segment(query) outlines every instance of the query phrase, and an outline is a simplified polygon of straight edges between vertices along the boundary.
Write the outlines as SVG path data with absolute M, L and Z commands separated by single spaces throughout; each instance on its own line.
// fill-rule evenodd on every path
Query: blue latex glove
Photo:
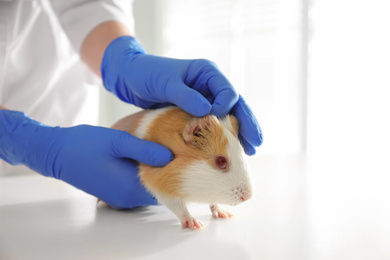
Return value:
M 209 113 L 222 117 L 230 112 L 236 116 L 240 123 L 240 138 L 244 146 L 246 153 L 250 155 L 255 153 L 255 147 L 262 144 L 262 135 L 260 127 L 254 115 L 242 97 L 238 95 L 234 88 L 220 71 L 215 64 L 207 60 L 181 60 L 161 57 L 145 54 L 145 51 L 135 38 L 128 36 L 123 36 L 112 41 L 106 49 L 102 61 L 101 70 L 104 86 L 122 100 L 143 108 L 157 108 L 169 105 L 176 105 L 192 115 L 200 117 Z
M 51 127 L 43 125 L 27 117 L 24 113 L 5 110 L 0 110 L 0 157 L 11 164 L 23 164 L 43 175 L 60 179 L 103 200 L 115 208 L 129 208 L 157 204 L 156 199 L 152 197 L 139 182 L 137 165 L 132 159 L 154 166 L 163 166 L 171 161 L 172 155 L 168 149 L 158 144 L 139 139 L 125 132 L 107 128 L 84 125 L 69 128 Z

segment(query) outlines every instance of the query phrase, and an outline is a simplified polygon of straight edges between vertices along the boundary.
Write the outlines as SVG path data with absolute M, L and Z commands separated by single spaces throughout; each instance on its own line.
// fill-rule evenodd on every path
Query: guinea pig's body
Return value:
M 139 138 L 155 142 L 167 147 L 174 155 L 174 160 L 164 167 L 154 167 L 140 163 L 139 168 L 139 176 L 143 184 L 157 199 L 161 203 L 167 206 L 179 219 L 183 226 L 193 229 L 200 229 L 204 226 L 190 215 L 186 206 L 188 202 L 208 203 L 214 217 L 230 218 L 232 214 L 220 208 L 218 204 L 238 205 L 252 196 L 252 186 L 244 158 L 244 152 L 238 138 L 238 131 L 239 127 L 237 119 L 230 115 L 219 120 L 214 116 L 208 115 L 201 118 L 197 118 L 176 107 L 168 107 L 155 110 L 145 110 L 126 117 L 114 124 L 112 128 L 125 131 Z

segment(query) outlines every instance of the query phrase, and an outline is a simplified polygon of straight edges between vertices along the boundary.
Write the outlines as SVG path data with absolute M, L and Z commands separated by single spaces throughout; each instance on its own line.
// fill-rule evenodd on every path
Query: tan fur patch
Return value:
M 223 128 L 215 116 L 208 115 L 202 118 L 196 118 L 189 114 L 178 108 L 172 108 L 163 113 L 150 123 L 148 130 L 145 134 L 143 139 L 158 143 L 168 148 L 174 155 L 175 159 L 164 167 L 152 167 L 141 163 L 139 167 L 140 171 L 140 178 L 142 182 L 151 192 L 156 191 L 160 192 L 167 196 L 185 198 L 187 194 L 182 190 L 182 182 L 181 171 L 190 164 L 196 161 L 207 161 L 210 166 L 216 167 L 214 162 L 215 156 L 220 155 L 227 157 L 226 146 L 227 148 L 227 138 L 223 136 Z M 145 110 L 144 113 L 138 113 L 127 117 L 128 122 L 123 122 L 119 121 L 115 126 L 127 132 L 132 133 L 136 130 L 142 117 L 151 110 Z M 188 124 L 197 124 L 199 129 L 193 137 L 193 142 L 189 143 L 185 142 L 183 135 L 185 129 Z M 126 117 L 122 120 L 126 121 Z

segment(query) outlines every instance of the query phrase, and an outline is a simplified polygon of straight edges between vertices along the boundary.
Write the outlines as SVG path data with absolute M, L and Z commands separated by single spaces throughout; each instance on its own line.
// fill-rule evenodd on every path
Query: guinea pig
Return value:
M 209 204 L 213 217 L 218 218 L 229 218 L 234 215 L 222 208 L 217 204 L 237 205 L 251 198 L 253 192 L 252 183 L 244 156 L 244 151 L 238 138 L 239 124 L 237 119 L 232 114 L 219 119 L 211 114 L 200 118 L 195 117 L 176 107 L 168 107 L 154 110 L 145 110 L 128 116 L 115 123 L 111 128 L 125 131 L 139 138 L 155 142 L 167 147 L 174 154 L 174 159 L 164 167 L 154 167 L 139 163 L 139 175 L 141 182 L 156 198 L 159 202 L 169 208 L 179 219 L 183 228 L 198 229 L 203 229 L 203 224 L 191 216 L 187 208 L 187 203 L 192 202 L 205 203 Z

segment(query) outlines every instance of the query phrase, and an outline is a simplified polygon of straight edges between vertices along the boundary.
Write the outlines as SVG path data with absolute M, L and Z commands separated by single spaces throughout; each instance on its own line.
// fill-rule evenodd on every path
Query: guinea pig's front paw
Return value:
M 220 205 L 215 204 L 211 204 L 210 207 L 211 213 L 212 211 L 212 216 L 215 218 L 225 218 L 225 219 L 233 217 L 234 215 L 228 211 L 223 209 L 218 206 Z
M 200 229 L 204 229 L 204 227 L 202 223 L 196 219 L 191 216 L 189 216 L 181 220 L 182 226 L 184 228 L 188 228 L 192 230 Z

